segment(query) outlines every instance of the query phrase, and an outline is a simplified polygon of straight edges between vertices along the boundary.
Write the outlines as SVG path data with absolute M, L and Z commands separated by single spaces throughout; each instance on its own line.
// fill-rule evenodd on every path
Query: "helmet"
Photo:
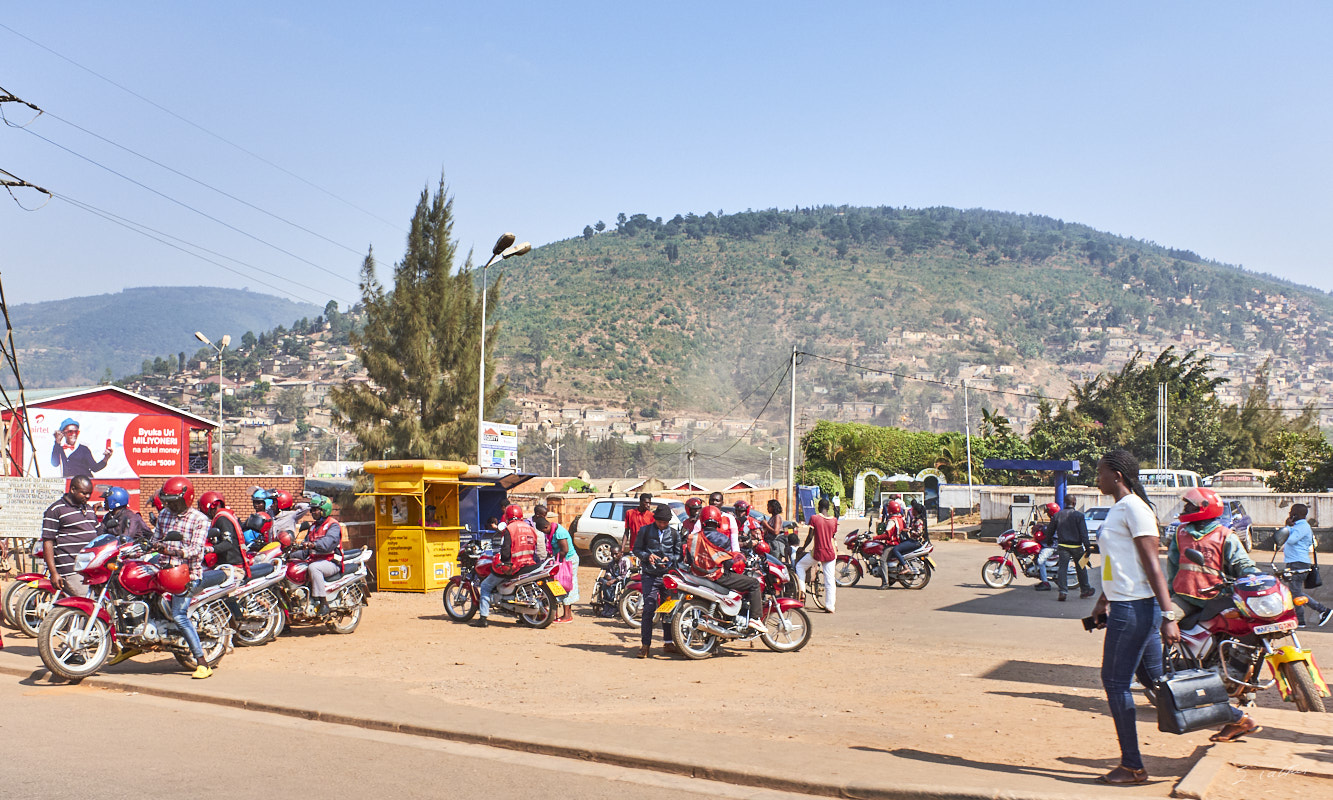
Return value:
M 275 507 L 280 511 L 286 511 L 292 509 L 294 503 L 292 495 L 288 492 L 284 490 L 277 490 L 271 493 Z
M 272 495 L 268 491 L 261 488 L 254 491 L 251 496 L 252 502 L 256 511 L 267 511 L 272 503 Z
M 168 592 L 173 595 L 181 594 L 189 584 L 190 574 L 188 565 L 182 564 L 170 568 L 161 570 L 157 574 L 158 583 Z
M 524 515 L 523 510 L 520 505 L 508 505 L 503 512 L 503 521 L 507 523 L 517 521 L 523 519 Z
M 316 494 L 310 496 L 311 510 L 312 515 L 318 512 L 318 518 L 328 517 L 332 512 L 332 502 L 328 497 Z M 290 504 L 290 495 L 288 495 L 289 501 Z M 279 499 L 278 504 L 282 501 Z
M 734 510 L 737 515 L 748 515 L 750 508 L 750 504 L 744 500 L 737 500 L 734 505 Z
M 760 540 L 754 546 L 754 550 L 759 553 L 765 555 L 771 552 L 771 547 L 767 542 Z
M 890 515 L 900 515 L 904 513 L 904 507 L 900 500 L 894 499 L 888 502 L 887 507 Z
M 710 523 L 715 527 L 720 526 L 722 519 L 722 512 L 716 507 L 712 505 L 702 508 L 700 518 L 702 524 L 706 526 Z
M 691 497 L 686 500 L 684 504 L 688 516 L 693 519 L 697 517 L 703 505 L 703 501 L 696 497 Z
M 1193 512 L 1181 513 L 1179 517 L 1181 522 L 1194 522 L 1215 519 L 1221 516 L 1223 512 L 1223 503 L 1212 489 L 1201 487 L 1192 487 L 1186 491 L 1181 499 L 1188 505 L 1192 505 L 1197 509 Z
M 186 478 L 180 476 L 169 478 L 158 493 L 164 502 L 183 500 L 187 507 L 192 503 L 194 496 L 194 488 L 191 482 Z
M 112 486 L 105 489 L 102 496 L 105 503 L 105 507 L 109 511 L 128 506 L 129 494 L 127 490 L 121 487 Z
M 218 508 L 226 507 L 223 497 L 217 491 L 208 491 L 199 496 L 198 505 L 199 510 L 211 517 Z
M 278 541 L 280 545 L 284 550 L 289 548 L 294 544 L 295 540 L 293 534 L 289 531 L 282 531 L 278 536 Z
M 1045 504 L 1044 508 L 1050 518 L 1054 518 L 1061 510 L 1060 506 L 1054 502 Z
M 256 532 L 265 535 L 269 533 L 273 524 L 273 519 L 267 512 L 258 512 L 249 516 L 242 524 L 242 529 Z

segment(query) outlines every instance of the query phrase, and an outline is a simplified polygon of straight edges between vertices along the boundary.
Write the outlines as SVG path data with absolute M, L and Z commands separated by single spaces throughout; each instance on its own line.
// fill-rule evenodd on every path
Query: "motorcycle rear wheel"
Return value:
M 78 681 L 96 673 L 111 655 L 111 633 L 108 624 L 99 618 L 95 620 L 89 642 L 83 642 L 78 649 L 72 649 L 67 645 L 71 635 L 80 634 L 87 628 L 89 615 L 79 609 L 70 607 L 58 607 L 42 621 L 37 638 L 39 655 L 43 664 L 55 675 L 70 681 Z
M 794 652 L 803 648 L 810 640 L 812 633 L 810 616 L 801 608 L 793 608 L 781 613 L 774 607 L 762 620 L 766 630 L 761 636 L 763 643 L 771 650 L 778 652 Z M 785 615 L 788 628 L 784 630 L 783 620 Z
M 1291 689 L 1292 697 L 1298 711 L 1323 713 L 1325 709 L 1324 701 L 1315 684 L 1307 662 L 1290 662 L 1278 666 Z
M 336 616 L 325 626 L 330 632 L 341 635 L 352 634 L 358 626 L 365 606 L 365 589 L 364 584 L 354 583 L 342 590 L 336 600 L 340 604 L 350 605 L 352 610 L 344 615 Z
M 707 614 L 707 607 L 700 602 L 687 600 L 678 605 L 671 618 L 669 626 L 673 640 L 681 654 L 692 660 L 700 660 L 711 656 L 718 646 L 717 636 L 699 628 L 699 624 Z
M 521 623 L 535 629 L 543 629 L 550 626 L 554 621 L 558 613 L 558 606 L 552 591 L 544 585 L 529 587 L 538 606 L 538 612 L 520 612 L 518 618 Z
M 458 622 L 464 622 L 469 620 L 476 614 L 478 605 L 474 597 L 470 586 L 462 582 L 455 582 L 448 585 L 443 594 L 443 604 L 446 615 L 452 620 Z
M 639 628 L 641 619 L 643 599 L 642 592 L 636 589 L 627 589 L 622 595 L 618 607 L 618 615 L 622 622 L 632 628 Z
M 1015 576 L 1012 567 L 1006 562 L 986 562 L 982 568 L 982 580 L 988 587 L 997 589 L 1006 588 L 1013 582 Z
M 858 583 L 862 576 L 862 569 L 860 564 L 854 559 L 846 557 L 840 557 L 836 563 L 834 571 L 834 582 L 838 587 L 843 588 L 854 586 Z
M 227 652 L 233 632 L 230 626 L 230 613 L 221 601 L 215 601 L 203 606 L 190 609 L 190 619 L 196 629 L 204 655 L 204 664 L 211 668 L 216 666 Z M 172 651 L 176 659 L 184 668 L 193 669 L 200 665 L 191 653 Z
M 912 589 L 923 589 L 930 581 L 932 574 L 932 570 L 929 565 L 923 562 L 920 566 L 920 571 L 915 574 L 904 570 L 906 568 L 901 568 L 896 578 L 905 588 Z

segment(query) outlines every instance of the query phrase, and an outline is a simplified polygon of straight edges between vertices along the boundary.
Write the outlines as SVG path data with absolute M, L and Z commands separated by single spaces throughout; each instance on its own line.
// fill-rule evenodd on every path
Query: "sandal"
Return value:
M 1110 772 L 1097 778 L 1098 781 L 1109 785 L 1132 785 L 1146 783 L 1149 777 L 1145 769 L 1131 769 L 1123 766 L 1118 766 Z
M 1217 733 L 1210 737 L 1210 741 L 1217 742 L 1233 742 L 1245 735 L 1261 731 L 1262 727 L 1246 714 L 1240 721 L 1227 724 Z

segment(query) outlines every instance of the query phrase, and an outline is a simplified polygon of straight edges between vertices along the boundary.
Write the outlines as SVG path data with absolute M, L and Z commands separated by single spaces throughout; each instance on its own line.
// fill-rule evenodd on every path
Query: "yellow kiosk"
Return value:
M 460 462 L 432 460 L 367 461 L 363 469 L 374 478 L 373 491 L 365 494 L 374 497 L 375 509 L 377 585 L 380 591 L 406 591 L 423 592 L 443 588 L 456 571 L 460 544 L 460 532 L 465 529 L 460 520 L 459 500 L 463 487 L 477 485 L 460 480 L 470 466 Z

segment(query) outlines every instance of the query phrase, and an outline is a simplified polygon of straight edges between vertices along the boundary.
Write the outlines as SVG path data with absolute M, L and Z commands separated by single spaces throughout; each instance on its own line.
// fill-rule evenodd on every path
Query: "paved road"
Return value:
M 144 800 L 215 796 L 234 798 L 356 797 L 407 800 L 448 796 L 598 798 L 665 800 L 719 797 L 758 800 L 796 800 L 807 796 L 757 790 L 708 781 L 350 727 L 138 695 L 75 687 L 28 686 L 23 691 L 0 691 L 0 742 L 11 757 L 18 742 L 31 742 L 20 769 L 11 761 L 0 780 L 0 796 L 13 800 L 132 796 Z

